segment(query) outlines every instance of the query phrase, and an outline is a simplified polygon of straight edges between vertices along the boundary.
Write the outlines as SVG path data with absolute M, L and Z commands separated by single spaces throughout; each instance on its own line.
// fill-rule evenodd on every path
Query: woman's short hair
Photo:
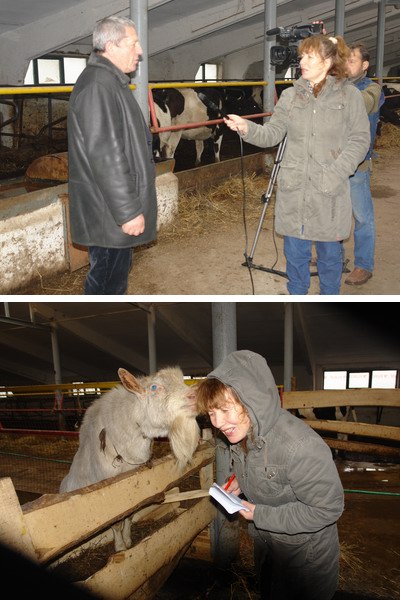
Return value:
M 93 39 L 93 48 L 94 52 L 104 52 L 107 42 L 112 42 L 117 46 L 125 36 L 126 37 L 126 28 L 132 28 L 136 29 L 135 23 L 127 17 L 109 16 L 98 22 L 93 32 L 92 41 Z

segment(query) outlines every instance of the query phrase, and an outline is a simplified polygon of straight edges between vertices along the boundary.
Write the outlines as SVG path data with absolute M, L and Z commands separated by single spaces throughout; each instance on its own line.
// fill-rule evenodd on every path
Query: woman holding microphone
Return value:
M 361 93 L 347 79 L 346 63 L 349 51 L 341 37 L 333 38 L 320 34 L 307 37 L 298 47 L 300 59 L 301 77 L 289 88 L 283 91 L 267 124 L 259 125 L 231 113 L 225 120 L 227 126 L 238 133 L 247 142 L 260 147 L 276 146 L 287 136 L 286 147 L 278 176 L 275 215 L 275 231 L 284 237 L 284 250 L 287 263 L 288 289 L 289 294 L 303 295 L 308 293 L 310 281 L 311 244 L 316 243 L 318 273 L 320 281 L 320 294 L 340 294 L 342 267 L 342 253 L 341 242 L 349 237 L 352 221 L 352 208 L 350 196 L 349 178 L 355 171 L 369 149 L 370 137 L 369 121 Z

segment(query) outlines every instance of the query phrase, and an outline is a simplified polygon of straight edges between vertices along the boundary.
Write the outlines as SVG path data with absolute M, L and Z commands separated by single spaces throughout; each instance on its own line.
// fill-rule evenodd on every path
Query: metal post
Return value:
M 345 0 L 336 0 L 335 5 L 335 35 L 339 35 L 343 37 L 344 35 L 344 28 L 345 6 Z
M 293 373 L 293 303 L 285 303 L 284 306 L 284 391 L 291 391 L 291 385 Z
M 236 310 L 236 303 L 222 302 L 220 303 L 212 303 L 213 360 L 214 368 L 218 366 L 227 355 L 237 349 Z M 212 523 L 211 532 L 211 538 L 212 554 L 216 563 L 223 568 L 229 566 L 237 557 L 239 550 L 239 523 L 237 519 L 231 520 L 219 509 L 216 518 Z M 229 453 L 229 447 L 223 440 L 217 439 L 216 456 L 216 479 L 219 484 L 223 483 L 230 474 Z
M 277 21 L 277 0 L 265 0 L 264 27 L 264 80 L 269 84 L 264 88 L 263 101 L 263 108 L 264 112 L 273 112 L 275 103 L 275 66 L 272 66 L 270 62 L 270 49 L 276 42 L 276 37 L 267 39 L 265 32 L 276 27 Z M 265 117 L 263 121 L 267 121 L 270 117 Z
M 141 109 L 147 124 L 149 117 L 148 94 L 148 0 L 130 0 L 130 17 L 135 23 L 136 29 L 143 52 L 141 59 L 138 65 L 132 82 L 137 86 L 133 93 Z
M 154 305 L 150 305 L 150 309 L 147 313 L 148 335 L 148 341 L 149 363 L 149 374 L 155 373 L 157 369 L 156 345 L 155 322 L 156 319 L 155 314 L 155 309 Z
M 375 74 L 378 79 L 379 84 L 382 85 L 383 81 L 383 67 L 384 51 L 385 29 L 385 16 L 386 0 L 380 0 L 378 3 L 378 11 L 377 34 L 376 57 L 376 72 Z
M 57 323 L 53 321 L 50 323 L 51 327 L 51 336 L 52 350 L 54 369 L 54 379 L 56 384 L 62 383 L 62 378 L 60 358 L 58 341 L 57 330 Z M 62 405 L 62 392 L 57 389 L 55 393 L 56 405 L 56 409 L 61 409 Z M 64 415 L 59 411 L 58 416 L 59 429 L 62 431 L 66 428 Z

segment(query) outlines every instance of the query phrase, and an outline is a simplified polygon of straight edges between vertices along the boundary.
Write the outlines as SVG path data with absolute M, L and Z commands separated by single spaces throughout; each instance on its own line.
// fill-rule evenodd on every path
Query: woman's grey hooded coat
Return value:
M 247 438 L 247 454 L 240 443 L 230 446 L 233 468 L 241 489 L 248 501 L 255 504 L 254 521 L 249 523 L 249 532 L 281 565 L 288 577 L 291 569 L 300 574 L 297 591 L 299 598 L 321 600 L 330 600 L 337 586 L 339 554 L 338 536 L 336 523 L 343 511 L 344 501 L 343 489 L 331 451 L 322 438 L 300 419 L 281 407 L 280 397 L 272 374 L 264 358 L 258 354 L 246 350 L 231 353 L 208 377 L 217 379 L 234 390 L 248 411 L 253 427 Z M 308 589 L 312 579 L 312 592 Z

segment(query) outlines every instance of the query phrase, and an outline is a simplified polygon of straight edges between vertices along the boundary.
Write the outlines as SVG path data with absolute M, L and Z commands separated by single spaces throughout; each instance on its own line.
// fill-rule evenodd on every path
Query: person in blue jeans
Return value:
M 299 45 L 301 76 L 291 87 L 283 91 L 268 122 L 260 125 L 236 115 L 228 115 L 225 122 L 229 128 L 239 133 L 244 141 L 260 147 L 270 147 L 280 143 L 286 138 L 286 144 L 278 176 L 275 212 L 275 231 L 284 237 L 284 249 L 286 260 L 287 288 L 290 295 L 304 295 L 309 293 L 311 250 L 314 241 L 317 251 L 317 265 L 321 295 L 340 295 L 342 268 L 342 240 L 347 239 L 351 233 L 352 219 L 352 210 L 349 179 L 365 156 L 370 145 L 370 131 L 367 113 L 361 93 L 348 81 L 347 68 L 348 48 L 340 36 L 334 37 L 318 34 L 304 39 Z
M 345 284 L 356 286 L 362 285 L 368 281 L 372 276 L 374 268 L 375 240 L 375 226 L 374 209 L 370 186 L 371 168 L 372 159 L 380 108 L 384 102 L 384 95 L 380 85 L 374 82 L 366 76 L 369 65 L 369 52 L 364 44 L 358 43 L 350 46 L 351 53 L 347 63 L 350 76 L 349 80 L 362 92 L 370 123 L 371 137 L 370 147 L 364 161 L 359 166 L 356 172 L 350 179 L 350 188 L 354 220 L 354 269 L 345 280 Z

